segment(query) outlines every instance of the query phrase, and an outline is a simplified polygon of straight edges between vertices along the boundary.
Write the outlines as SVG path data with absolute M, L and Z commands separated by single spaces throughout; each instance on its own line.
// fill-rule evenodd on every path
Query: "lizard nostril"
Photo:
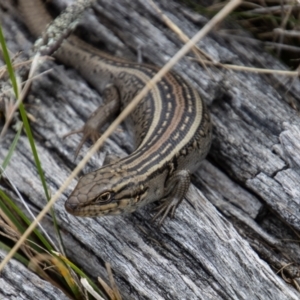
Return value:
M 69 201 L 66 201 L 65 204 L 65 208 L 67 212 L 71 213 L 75 211 L 78 205 L 76 205 L 76 204 Z

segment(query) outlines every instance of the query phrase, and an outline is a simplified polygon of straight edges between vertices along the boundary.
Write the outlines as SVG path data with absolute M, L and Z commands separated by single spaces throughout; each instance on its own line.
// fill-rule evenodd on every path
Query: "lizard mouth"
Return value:
M 65 203 L 65 208 L 67 212 L 75 216 L 80 216 L 84 217 L 85 216 L 94 217 L 108 215 L 113 215 L 120 214 L 121 212 L 118 208 L 118 207 L 117 203 L 111 203 L 102 205 L 92 204 L 94 205 L 89 204 L 83 205 L 77 204 L 67 200 Z

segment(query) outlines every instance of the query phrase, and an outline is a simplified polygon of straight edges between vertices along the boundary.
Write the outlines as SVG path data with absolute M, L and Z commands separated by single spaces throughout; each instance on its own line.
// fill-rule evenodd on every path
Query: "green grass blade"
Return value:
M 23 123 L 21 123 L 17 132 L 11 145 L 10 146 L 8 153 L 4 160 L 2 164 L 2 172 L 0 170 L 0 176 L 3 171 L 4 171 L 8 165 L 13 153 L 15 149 L 20 136 L 21 132 L 23 128 Z
M 86 278 L 89 283 L 97 293 L 103 297 L 104 297 L 103 293 L 101 292 L 97 286 L 93 283 L 91 279 L 87 277 L 87 275 L 83 272 L 75 265 L 65 257 L 61 256 L 57 256 L 57 254 L 53 252 L 51 253 L 56 256 L 59 260 L 61 260 L 71 268 L 79 275 L 84 278 Z
M 25 256 L 18 254 L 20 253 L 16 253 L 14 254 L 14 258 L 15 258 L 23 264 L 23 265 L 28 266 L 29 262 L 29 260 L 24 257 Z M 5 252 L 9 252 L 11 249 L 11 247 L 10 247 L 5 244 L 1 242 L 0 243 L 0 249 L 4 250 Z
M 43 187 L 47 200 L 51 199 L 50 198 L 43 171 L 35 145 L 32 133 L 27 116 L 24 106 L 21 102 L 19 108 L 20 113 L 29 142 L 31 147 L 35 162 L 38 172 L 40 176 Z M 16 98 L 18 99 L 18 89 L 17 82 L 11 62 L 11 61 L 7 47 L 5 41 L 1 26 L 0 27 L 0 41 L 3 53 L 4 58 L 8 71 Z
M 7 68 L 12 84 L 13 88 L 16 98 L 18 98 L 18 89 L 17 82 L 12 65 L 9 54 L 8 49 L 7 50 L 5 39 L 2 31 L 2 27 L 0 25 L 0 42 L 3 54 L 3 55 Z
M 28 218 L 18 206 L 9 198 L 4 191 L 0 190 L 0 196 L 3 200 L 4 201 L 0 201 L 0 208 L 2 208 L 5 213 L 15 225 L 22 234 L 25 230 L 22 225 L 22 227 L 21 227 L 18 221 L 13 214 L 9 211 L 7 211 L 8 209 L 4 202 L 5 201 L 16 213 L 26 224 L 28 227 L 31 223 L 31 219 L 30 221 Z M 37 229 L 33 231 L 42 243 L 46 249 L 50 252 L 53 248 L 51 245 Z
M 33 155 L 34 159 L 41 181 L 47 201 L 49 201 L 50 197 L 45 178 L 43 170 L 38 154 L 33 137 L 32 132 L 23 103 L 20 103 L 19 108 L 20 113 L 24 126 L 26 134 L 28 138 Z M 3 54 L 7 67 L 12 84 L 15 95 L 18 100 L 18 89 L 17 82 L 12 65 L 8 50 L 5 41 L 1 26 L 0 27 L 0 41 L 3 52 Z M 61 242 L 60 244 L 63 245 L 61 235 L 58 228 L 58 224 L 53 209 L 51 209 L 51 212 L 54 223 L 55 230 Z

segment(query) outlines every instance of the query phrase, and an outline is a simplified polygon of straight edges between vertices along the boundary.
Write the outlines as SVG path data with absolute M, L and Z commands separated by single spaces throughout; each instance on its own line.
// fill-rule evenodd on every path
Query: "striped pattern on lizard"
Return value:
M 183 78 L 174 72 L 169 72 L 142 100 L 134 110 L 128 120 L 134 133 L 135 138 L 136 150 L 128 156 L 85 175 L 79 179 L 78 183 L 66 202 L 65 207 L 68 212 L 77 216 L 91 216 L 114 215 L 134 211 L 138 208 L 159 199 L 161 203 L 154 218 L 160 217 L 160 225 L 169 213 L 173 216 L 177 207 L 184 198 L 190 185 L 190 174 L 199 168 L 200 163 L 206 156 L 211 144 L 211 123 L 209 113 L 206 106 L 195 89 Z M 78 150 L 82 145 L 87 138 L 96 139 L 99 135 L 98 131 L 114 115 L 127 105 L 157 71 L 158 67 L 146 64 L 139 64 L 114 57 L 94 48 L 75 37 L 71 35 L 55 53 L 55 57 L 65 64 L 76 68 L 92 86 L 103 95 L 104 102 L 90 117 L 83 128 L 77 131 L 84 134 Z M 40 0 L 19 0 L 19 6 L 29 30 L 36 36 L 40 35 L 45 27 L 52 19 Z

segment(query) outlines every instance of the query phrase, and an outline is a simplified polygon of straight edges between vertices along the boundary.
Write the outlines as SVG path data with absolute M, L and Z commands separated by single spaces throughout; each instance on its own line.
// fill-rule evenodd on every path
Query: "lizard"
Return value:
M 209 150 L 212 138 L 212 126 L 209 111 L 196 89 L 181 76 L 173 71 L 169 71 L 148 93 L 135 108 L 126 122 L 128 122 L 133 131 L 135 140 L 135 150 L 127 156 L 82 176 L 79 180 L 75 188 L 65 203 L 66 211 L 76 216 L 96 217 L 100 216 L 134 212 L 138 208 L 155 201 L 160 201 L 157 211 L 153 219 L 160 218 L 159 225 L 163 222 L 169 213 L 174 218 L 175 210 L 186 196 L 191 180 L 191 174 L 198 169 Z M 99 135 L 99 129 L 132 100 L 160 68 L 154 65 L 132 62 L 113 56 L 95 48 L 80 40 L 74 36 L 65 39 L 54 55 L 61 62 L 76 69 L 103 97 L 103 103 L 89 118 L 83 128 L 73 132 L 84 133 L 76 153 L 87 139 L 95 140 Z M 25 23 L 32 34 L 38 37 L 52 19 L 41 0 L 19 0 L 19 8 L 23 16 Z

